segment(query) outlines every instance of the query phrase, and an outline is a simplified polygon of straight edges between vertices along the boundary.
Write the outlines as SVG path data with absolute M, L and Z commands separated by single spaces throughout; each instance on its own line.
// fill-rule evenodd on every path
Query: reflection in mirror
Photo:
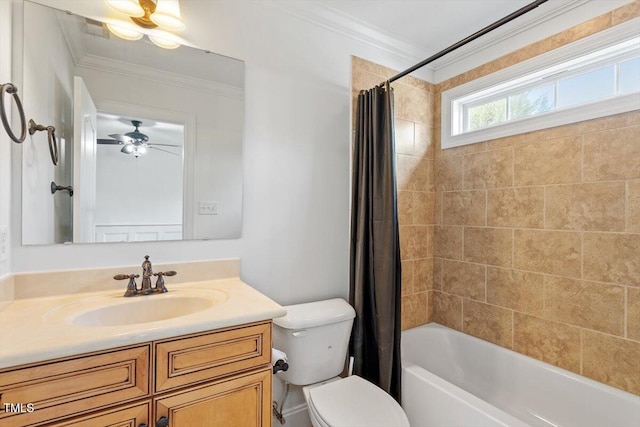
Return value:
M 242 150 L 244 95 L 244 65 L 242 61 L 184 46 L 169 51 L 155 46 L 145 38 L 135 41 L 126 41 L 113 36 L 102 23 L 48 7 L 24 1 L 24 45 L 15 47 L 23 53 L 23 99 L 27 115 L 38 122 L 55 125 L 60 142 L 60 165 L 52 166 L 47 147 L 38 133 L 27 139 L 22 149 L 22 239 L 25 245 L 36 244 L 240 238 L 242 218 Z M 75 187 L 73 197 L 67 192 L 50 193 L 50 181 Z

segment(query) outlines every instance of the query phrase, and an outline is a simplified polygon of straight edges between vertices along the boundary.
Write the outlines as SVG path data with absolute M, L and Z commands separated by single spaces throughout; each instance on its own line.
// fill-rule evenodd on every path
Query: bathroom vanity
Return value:
M 14 368 L 0 372 L 0 387 L 3 402 L 33 403 L 33 412 L 28 412 L 25 404 L 21 409 L 25 413 L 17 414 L 3 411 L 0 415 L 0 423 L 5 426 L 47 425 L 54 426 L 96 426 L 101 425 L 162 426 L 163 420 L 171 420 L 171 426 L 223 425 L 262 426 L 270 425 L 271 414 L 271 322 L 267 321 L 152 342 Z
M 272 319 L 286 314 L 283 308 L 235 277 L 177 284 L 167 283 L 168 293 L 131 298 L 122 297 L 124 290 L 68 294 L 50 297 L 15 299 L 0 312 L 0 425 L 8 426 L 132 426 L 271 426 L 271 335 Z

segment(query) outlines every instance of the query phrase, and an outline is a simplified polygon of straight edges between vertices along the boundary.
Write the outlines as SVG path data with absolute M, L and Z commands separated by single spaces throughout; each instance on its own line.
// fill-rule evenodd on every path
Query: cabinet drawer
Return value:
M 271 353 L 271 321 L 227 330 L 179 339 L 163 341 L 155 344 L 156 363 L 155 392 L 160 392 L 221 377 L 270 363 Z
M 142 425 L 151 425 L 151 401 L 146 402 L 110 410 L 104 411 L 91 415 L 79 417 L 68 421 L 47 425 L 47 427 L 138 427 Z
M 253 427 L 271 427 L 271 366 L 258 371 L 254 371 L 203 385 L 192 387 L 168 394 L 154 400 L 154 412 L 156 421 L 162 417 L 167 417 L 171 427 L 228 427 L 232 426 Z
M 0 424 L 4 427 L 35 425 L 58 420 L 71 415 L 84 413 L 113 404 L 127 402 L 149 395 L 149 382 L 150 345 L 90 355 L 67 360 L 9 370 L 0 373 Z M 17 404 L 32 404 L 33 412 L 16 413 L 4 408 L 6 403 Z

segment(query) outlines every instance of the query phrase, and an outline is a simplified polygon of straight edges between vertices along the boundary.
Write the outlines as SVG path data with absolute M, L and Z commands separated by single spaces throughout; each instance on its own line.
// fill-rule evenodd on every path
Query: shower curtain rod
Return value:
M 487 26 L 473 34 L 435 54 L 419 63 L 399 73 L 388 80 L 391 83 L 419 69 L 428 64 L 453 51 L 465 45 L 515 19 L 536 8 L 549 0 L 536 0 L 499 20 Z M 378 87 L 382 86 L 386 83 L 381 83 Z

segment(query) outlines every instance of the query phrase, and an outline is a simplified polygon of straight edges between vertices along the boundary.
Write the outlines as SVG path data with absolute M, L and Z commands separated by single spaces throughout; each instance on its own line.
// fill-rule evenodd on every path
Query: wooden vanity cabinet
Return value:
M 271 427 L 271 321 L 266 321 L 157 341 L 119 349 L 8 369 L 0 371 L 0 403 L 33 403 L 34 412 L 16 413 L 6 412 L 0 404 L 0 425 L 8 427 L 36 426 L 57 427 L 154 427 L 163 416 L 171 427 L 212 427 L 221 426 Z

